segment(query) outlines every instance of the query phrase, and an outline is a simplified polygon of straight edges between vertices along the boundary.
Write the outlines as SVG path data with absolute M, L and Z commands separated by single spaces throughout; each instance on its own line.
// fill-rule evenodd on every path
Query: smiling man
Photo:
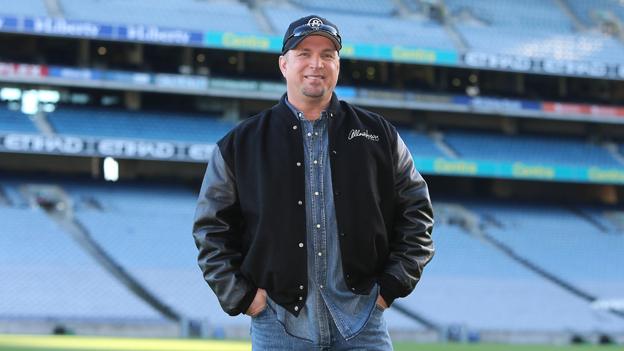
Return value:
M 426 183 L 416 170 L 410 153 L 394 127 L 381 116 L 339 100 L 334 92 L 340 69 L 341 38 L 337 26 L 322 17 L 312 15 L 293 21 L 285 33 L 279 66 L 287 85 L 287 91 L 277 105 L 242 122 L 217 143 L 208 165 L 198 200 L 193 233 L 199 251 L 198 262 L 206 280 L 217 296 L 224 311 L 231 315 L 245 313 L 251 317 L 252 346 L 254 350 L 391 350 L 392 346 L 383 314 L 396 298 L 407 296 L 415 287 L 434 252 L 432 238 L 433 214 Z

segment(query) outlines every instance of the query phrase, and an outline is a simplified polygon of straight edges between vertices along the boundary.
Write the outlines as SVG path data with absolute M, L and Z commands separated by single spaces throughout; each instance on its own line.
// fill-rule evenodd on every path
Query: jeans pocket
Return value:
M 265 304 L 264 308 L 258 313 L 255 316 L 251 316 L 252 319 L 256 319 L 261 317 L 266 314 L 266 313 L 268 309 L 268 304 Z

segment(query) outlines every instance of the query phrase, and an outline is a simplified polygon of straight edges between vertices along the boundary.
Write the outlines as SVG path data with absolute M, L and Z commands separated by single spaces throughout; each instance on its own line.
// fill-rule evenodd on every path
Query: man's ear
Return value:
M 286 58 L 287 53 L 283 54 L 285 55 L 280 55 L 279 58 L 279 67 L 282 74 L 285 79 L 286 68 L 287 60 L 287 56 Z

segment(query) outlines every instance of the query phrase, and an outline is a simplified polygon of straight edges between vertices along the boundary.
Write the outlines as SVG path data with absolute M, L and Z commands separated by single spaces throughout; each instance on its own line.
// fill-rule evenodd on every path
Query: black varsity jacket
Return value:
M 208 164 L 198 200 L 193 229 L 194 240 L 199 250 L 198 262 L 205 279 L 216 294 L 224 311 L 231 315 L 245 313 L 254 298 L 257 288 L 264 288 L 273 300 L 294 314 L 298 314 L 307 297 L 307 255 L 297 243 L 306 242 L 305 187 L 303 139 L 299 121 L 285 105 L 285 94 L 278 104 L 242 122 L 219 141 Z M 338 100 L 334 93 L 327 111 L 329 116 L 329 147 L 334 197 L 345 281 L 354 294 L 367 294 L 377 281 L 380 286 L 380 293 L 389 305 L 398 297 L 404 297 L 412 291 L 434 252 L 432 239 L 433 213 L 426 183 L 414 167 L 412 157 L 393 126 L 379 115 Z

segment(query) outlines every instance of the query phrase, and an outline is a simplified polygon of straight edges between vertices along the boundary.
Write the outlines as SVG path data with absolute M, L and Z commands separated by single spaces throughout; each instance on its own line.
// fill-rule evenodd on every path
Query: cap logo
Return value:
M 307 24 L 312 27 L 316 29 L 317 29 L 323 24 L 322 20 L 316 17 L 314 17 L 309 20 Z

